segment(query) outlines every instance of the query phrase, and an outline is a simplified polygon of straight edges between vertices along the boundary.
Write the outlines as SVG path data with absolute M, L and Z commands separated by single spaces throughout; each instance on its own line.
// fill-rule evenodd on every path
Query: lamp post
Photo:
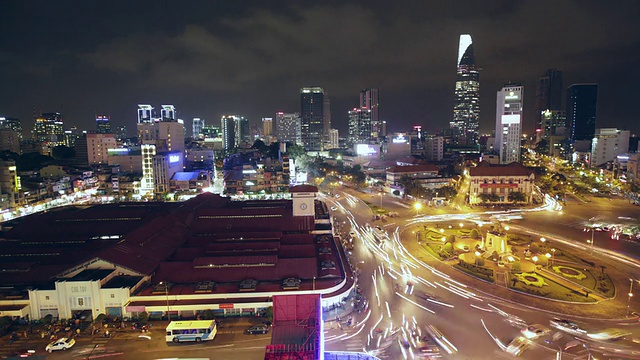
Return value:
M 557 249 L 553 248 L 551 250 L 551 266 L 555 265 L 554 264 L 554 257 L 556 250 Z
M 552 254 L 548 253 L 546 253 L 545 256 L 547 259 L 547 268 L 549 268 L 550 264 L 550 259 L 552 256 Z
M 558 352 L 556 354 L 556 360 L 561 360 L 562 358 L 562 348 L 558 345 L 552 341 L 548 340 L 545 340 L 545 343 L 556 346 L 558 348 Z
M 593 227 L 590 228 L 591 234 L 591 240 L 587 240 L 588 243 L 590 243 L 590 254 L 594 253 L 593 252 L 594 242 L 594 231 L 595 231 Z M 587 229 L 585 229 L 585 231 L 590 231 Z
M 631 299 L 633 296 L 633 287 L 634 279 L 630 278 L 630 289 L 628 295 L 628 300 L 626 312 L 626 317 L 629 317 L 630 307 L 630 303 Z
M 167 314 L 168 321 L 172 321 L 170 319 L 170 311 L 168 293 L 168 287 L 169 283 L 167 282 L 161 282 L 158 284 L 163 285 L 164 285 L 165 294 L 166 298 Z
M 588 360 L 591 360 L 592 358 L 592 356 L 589 348 L 586 343 L 582 343 L 582 345 L 588 352 Z
M 313 280 L 313 289 L 315 292 L 315 282 L 316 278 L 314 275 Z
M 383 193 L 381 192 L 379 193 L 380 197 L 380 207 L 384 206 L 383 205 Z
M 421 208 L 422 208 L 422 204 L 418 202 L 417 201 L 414 205 L 414 207 L 416 211 L 416 215 L 418 215 Z

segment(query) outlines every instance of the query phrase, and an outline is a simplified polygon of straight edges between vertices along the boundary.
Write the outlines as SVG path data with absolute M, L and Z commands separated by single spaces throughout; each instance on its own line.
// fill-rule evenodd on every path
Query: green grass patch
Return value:
M 467 263 L 461 260 L 457 263 L 459 264 L 454 264 L 453 267 L 467 274 L 472 276 L 489 282 L 494 283 L 494 270 L 486 268 Z
M 443 251 L 443 247 L 441 244 L 431 243 L 427 243 L 422 245 L 424 249 L 435 257 L 441 260 L 445 260 L 449 258 L 455 254 L 449 254 Z
M 528 285 L 516 278 L 515 284 L 513 280 L 515 278 L 511 275 L 508 284 L 509 288 L 522 292 L 541 297 L 558 300 L 576 302 L 590 303 L 596 301 L 591 297 L 585 297 L 583 293 L 579 293 L 560 284 L 550 279 L 539 274 L 535 275 L 544 279 L 545 286 L 540 287 L 533 285 Z
M 608 274 L 604 273 L 604 274 L 599 271 L 593 270 L 589 270 L 585 271 L 581 271 L 587 276 L 581 280 L 570 279 L 573 281 L 583 286 L 584 288 L 591 289 L 600 294 L 608 298 L 613 298 L 615 295 L 615 286 L 612 280 Z

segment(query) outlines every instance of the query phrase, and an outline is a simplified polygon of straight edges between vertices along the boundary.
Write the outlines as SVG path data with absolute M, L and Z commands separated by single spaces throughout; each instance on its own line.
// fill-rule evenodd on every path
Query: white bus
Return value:
M 193 341 L 197 342 L 204 341 L 213 340 L 217 332 L 217 326 L 215 320 L 195 320 L 193 321 L 173 321 L 166 327 L 166 341 L 176 343 L 188 341 Z

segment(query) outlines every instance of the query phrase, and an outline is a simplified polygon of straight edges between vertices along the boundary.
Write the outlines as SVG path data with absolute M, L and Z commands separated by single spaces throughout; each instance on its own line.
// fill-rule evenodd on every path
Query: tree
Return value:
M 204 317 L 206 320 L 210 320 L 214 318 L 214 314 L 212 310 L 210 309 L 206 309 L 204 313 Z
M 404 190 L 404 196 L 405 198 L 409 191 L 413 186 L 414 181 L 410 177 L 406 175 L 402 175 L 398 181 L 398 185 L 400 185 Z
M 291 158 L 296 159 L 297 159 L 303 156 L 306 156 L 306 152 L 304 148 L 303 147 L 296 144 L 288 143 L 287 144 L 287 152 Z
M 513 191 L 515 192 L 510 192 L 508 195 L 508 200 L 514 203 L 523 202 L 527 201 L 526 200 L 526 196 L 524 193 L 517 191 Z
M 270 307 L 266 308 L 264 317 L 268 322 L 272 322 L 273 320 L 273 308 L 272 306 L 268 306 Z
M 475 265 L 480 266 L 484 266 L 485 264 L 485 259 L 483 257 L 479 256 L 480 257 L 476 257 Z
M 148 322 L 149 314 L 145 311 L 143 311 L 139 313 L 139 319 L 140 323 L 145 324 Z
M 52 148 L 52 157 L 56 160 L 70 159 L 75 157 L 76 153 L 75 149 L 63 145 L 59 145 Z
M 522 271 L 522 266 L 520 261 L 514 261 L 511 266 L 511 272 L 514 273 L 521 273 Z
M 477 228 L 476 230 L 475 228 L 471 230 L 470 235 L 472 238 L 477 239 L 480 237 L 480 233 Z
M 443 251 L 448 255 L 452 254 L 453 252 L 453 247 L 452 243 L 448 242 L 443 246 Z
M 455 243 L 456 239 L 456 238 L 454 234 L 449 234 L 447 237 L 447 243 L 451 243 L 451 244 Z
M 96 315 L 95 322 L 98 323 L 102 323 L 107 318 L 105 314 L 104 313 L 100 313 L 97 317 Z

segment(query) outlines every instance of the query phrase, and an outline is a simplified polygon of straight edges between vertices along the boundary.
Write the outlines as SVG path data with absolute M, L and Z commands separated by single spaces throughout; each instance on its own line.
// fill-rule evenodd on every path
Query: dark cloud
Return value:
M 63 108 L 67 122 L 88 128 L 95 111 L 111 112 L 115 123 L 134 126 L 135 103 L 174 103 L 185 120 L 198 115 L 216 123 L 222 113 L 241 112 L 253 120 L 272 115 L 276 110 L 297 111 L 300 86 L 321 85 L 332 95 L 334 121 L 342 131 L 346 129 L 346 110 L 357 104 L 359 89 L 375 85 L 381 89 L 381 113 L 397 131 L 413 123 L 424 123 L 430 131 L 447 125 L 451 117 L 458 34 L 472 33 L 477 61 L 483 68 L 481 79 L 481 128 L 489 132 L 493 125 L 496 92 L 506 81 L 519 81 L 525 84 L 525 105 L 531 117 L 536 78 L 548 67 L 564 70 L 566 86 L 573 82 L 599 82 L 602 90 L 616 89 L 617 97 L 601 90 L 599 117 L 609 125 L 640 130 L 633 115 L 620 101 L 635 101 L 635 85 L 640 79 L 639 73 L 621 69 L 633 69 L 640 59 L 636 19 L 640 14 L 638 2 L 622 1 L 614 5 L 595 1 L 528 1 L 386 2 L 325 2 L 311 6 L 264 2 L 193 2 L 177 5 L 146 2 L 97 4 L 66 2 L 52 4 L 8 3 L 5 15 L 9 20 L 0 26 L 7 39 L 0 56 L 0 75 L 17 83 L 2 90 L 0 115 L 22 117 L 25 129 L 30 127 L 33 102 L 45 111 Z

